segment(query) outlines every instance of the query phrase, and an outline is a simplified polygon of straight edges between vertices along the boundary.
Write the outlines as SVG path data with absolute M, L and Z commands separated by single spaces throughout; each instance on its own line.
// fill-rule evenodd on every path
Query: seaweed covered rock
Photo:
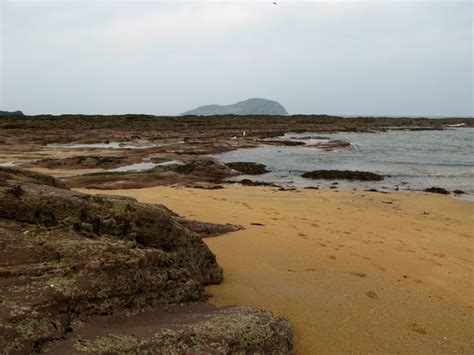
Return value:
M 150 307 L 162 307 L 167 304 L 206 301 L 204 285 L 223 281 L 223 273 L 214 255 L 202 241 L 200 236 L 186 227 L 182 219 L 164 206 L 142 204 L 131 198 L 91 196 L 66 189 L 54 178 L 21 170 L 0 168 L 0 349 L 7 353 L 28 353 L 42 350 L 45 345 L 62 341 L 67 333 L 73 332 L 78 322 L 87 322 L 88 317 L 134 313 Z
M 309 172 L 303 173 L 301 176 L 305 178 L 318 179 L 327 179 L 332 180 L 343 179 L 348 180 L 371 181 L 379 181 L 383 180 L 383 176 L 375 173 L 362 171 L 354 171 L 344 170 L 346 171 L 338 170 L 316 170 Z
M 446 189 L 439 187 L 429 187 L 431 188 L 427 188 L 423 191 L 427 192 L 441 194 L 445 195 L 449 195 L 450 193 Z
M 77 169 L 78 167 L 83 168 L 100 168 L 107 169 L 114 168 L 125 162 L 127 158 L 120 156 L 84 156 L 79 156 L 70 157 L 62 158 L 47 158 L 39 160 L 34 164 L 37 166 L 53 169 L 61 168 L 64 169 Z
M 258 175 L 263 174 L 269 172 L 264 164 L 262 164 L 251 162 L 232 162 L 224 164 L 228 167 L 241 173 L 249 175 Z

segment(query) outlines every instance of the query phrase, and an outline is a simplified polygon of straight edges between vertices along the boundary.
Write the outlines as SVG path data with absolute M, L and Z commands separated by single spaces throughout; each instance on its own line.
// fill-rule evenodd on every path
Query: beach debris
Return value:
M 371 291 L 368 291 L 366 294 L 369 298 L 376 299 L 378 298 L 378 296 L 375 292 Z
M 389 192 L 381 191 L 378 190 L 374 188 L 370 188 L 372 189 L 367 189 L 363 191 L 370 192 L 375 192 L 385 194 L 389 194 Z
M 427 188 L 423 191 L 427 192 L 441 194 L 446 195 L 450 194 L 448 193 L 450 192 L 445 189 L 440 187 L 429 187 L 431 188 Z
M 422 335 L 426 335 L 427 333 L 427 331 L 425 329 L 415 322 L 413 322 L 409 324 L 409 328 L 413 331 L 418 333 Z
M 278 187 L 282 187 L 272 182 L 258 181 L 256 181 L 248 179 L 243 179 L 239 181 L 226 181 L 227 183 L 232 184 L 241 184 L 245 186 L 261 186 Z
M 367 276 L 366 273 L 362 272 L 349 272 L 355 276 L 357 276 L 363 278 Z

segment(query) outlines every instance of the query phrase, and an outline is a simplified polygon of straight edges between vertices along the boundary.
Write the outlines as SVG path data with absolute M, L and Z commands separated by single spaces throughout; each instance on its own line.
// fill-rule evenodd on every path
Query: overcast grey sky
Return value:
M 22 110 L 28 114 L 53 113 L 75 113 L 94 114 L 141 113 L 173 115 L 207 103 L 228 104 L 251 97 L 261 97 L 279 101 L 291 114 L 304 113 L 387 115 L 473 115 L 473 1 L 467 1 L 336 1 L 300 1 L 280 0 L 276 6 L 270 1 L 101 1 L 47 1 L 1 0 L 0 110 Z

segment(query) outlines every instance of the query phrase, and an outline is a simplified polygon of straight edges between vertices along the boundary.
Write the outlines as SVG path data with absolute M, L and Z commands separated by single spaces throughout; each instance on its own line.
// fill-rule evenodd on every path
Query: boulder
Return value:
M 427 192 L 441 194 L 445 195 L 449 195 L 449 191 L 446 190 L 446 189 L 439 187 L 429 187 L 431 188 L 427 188 L 423 191 Z
M 309 172 L 303 173 L 301 176 L 305 178 L 318 179 L 323 179 L 334 180 L 341 179 L 348 180 L 371 181 L 379 181 L 383 180 L 383 176 L 375 173 L 362 171 L 351 171 L 347 170 L 343 171 L 339 170 L 316 170 Z
M 225 164 L 226 166 L 243 174 L 250 175 L 258 175 L 263 174 L 269 172 L 264 164 L 262 164 L 251 162 L 230 162 Z

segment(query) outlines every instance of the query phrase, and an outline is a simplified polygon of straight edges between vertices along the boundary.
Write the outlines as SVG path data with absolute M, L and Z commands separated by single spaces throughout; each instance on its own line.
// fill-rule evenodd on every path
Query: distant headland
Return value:
M 1 111 L 0 109 L 0 117 L 7 116 L 24 116 L 23 112 L 21 111 Z
M 223 115 L 288 115 L 288 113 L 284 107 L 278 102 L 261 98 L 251 98 L 244 101 L 229 105 L 209 105 L 201 106 L 195 109 L 183 113 L 180 115 L 196 115 L 200 116 Z

